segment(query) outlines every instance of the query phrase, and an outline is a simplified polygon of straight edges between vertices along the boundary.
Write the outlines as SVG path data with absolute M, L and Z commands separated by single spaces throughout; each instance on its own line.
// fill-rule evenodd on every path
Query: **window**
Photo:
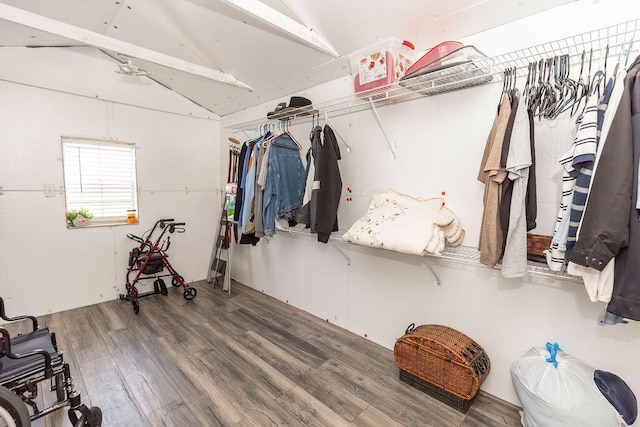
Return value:
M 64 180 L 67 212 L 74 211 L 86 210 L 93 214 L 92 222 L 124 223 L 127 219 L 127 211 L 137 211 L 135 144 L 107 140 L 97 140 L 73 137 L 62 137 Z

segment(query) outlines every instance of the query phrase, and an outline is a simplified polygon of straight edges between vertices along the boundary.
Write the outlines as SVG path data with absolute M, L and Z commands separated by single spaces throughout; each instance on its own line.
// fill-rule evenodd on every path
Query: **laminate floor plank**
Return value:
M 134 314 L 130 302 L 117 300 L 39 317 L 39 323 L 56 333 L 58 346 L 70 366 L 76 389 L 81 392 L 83 404 L 99 406 L 103 410 L 105 427 L 124 426 L 208 427 L 213 426 L 259 427 L 268 426 L 330 426 L 377 427 L 381 426 L 470 427 L 520 427 L 520 419 L 517 407 L 481 392 L 466 415 L 459 412 L 399 380 L 392 351 L 296 308 L 236 282 L 232 283 L 232 296 L 202 281 L 190 283 L 199 293 L 193 301 L 184 300 L 181 288 L 174 288 L 168 285 L 169 296 L 155 295 L 140 300 L 140 314 Z M 65 408 L 34 422 L 34 427 L 70 427 Z M 55 392 L 48 391 L 49 382 L 40 383 L 39 404 L 50 405 L 55 399 Z M 9 326 L 11 333 L 29 332 L 28 321 Z
M 166 373 L 175 385 L 175 390 L 179 397 L 197 409 L 197 414 L 206 414 L 224 425 L 231 425 L 244 419 L 242 413 L 231 403 L 223 391 L 215 383 L 215 379 L 202 375 L 201 370 L 188 355 L 177 348 L 164 336 L 159 339 L 143 343 L 149 353 L 159 355 L 165 363 Z
M 338 384 L 325 374 L 315 369 L 311 369 L 306 372 L 304 376 L 298 380 L 298 385 L 337 414 L 347 421 L 354 421 L 370 404 L 357 396 Z
M 389 427 L 401 427 L 404 425 L 392 419 L 383 412 L 379 410 L 372 406 L 370 406 L 363 410 L 360 414 L 351 424 L 354 426 L 363 427 L 378 427 L 382 426 Z
M 517 427 L 521 426 L 520 415 L 517 407 L 485 393 L 481 391 L 469 411 L 465 420 L 466 423 L 468 419 L 481 420 L 487 424 L 477 424 L 480 425 L 492 425 L 513 427 Z
M 220 367 L 220 355 L 214 355 L 215 351 L 211 350 L 196 355 L 202 373 L 208 377 L 224 394 L 228 400 L 243 416 L 243 421 L 252 425 L 288 425 L 288 420 L 292 417 L 279 405 L 275 404 L 274 395 L 278 396 L 282 395 L 274 388 L 266 392 L 263 387 L 255 385 L 256 379 L 249 378 L 245 375 L 238 375 L 236 370 L 228 370 L 226 366 Z M 222 363 L 228 366 L 229 361 Z
M 294 419 L 307 426 L 321 426 L 332 427 L 349 426 L 349 422 L 337 414 L 317 399 L 300 387 L 297 386 L 275 401 L 282 406 L 295 417 Z
M 410 397 L 413 391 L 420 392 L 414 389 L 395 388 L 391 389 L 369 377 L 360 371 L 353 369 L 339 360 L 331 359 L 317 370 L 323 372 L 345 389 L 350 390 L 359 397 L 378 409 L 384 412 L 391 418 L 398 422 L 412 426 L 452 427 L 461 425 L 464 415 L 438 402 L 426 395 L 420 402 Z
M 103 415 L 103 426 L 144 426 L 148 424 L 125 377 L 121 373 L 119 367 L 108 353 L 105 357 L 92 359 L 79 362 L 79 367 L 85 381 L 91 401 L 101 408 Z
M 244 344 L 249 349 L 256 355 L 268 363 L 292 381 L 297 382 L 301 380 L 311 368 L 310 366 L 300 359 L 294 354 L 273 343 L 254 331 L 250 331 L 245 334 L 247 339 Z
M 328 348 L 322 348 L 309 343 L 304 337 L 297 335 L 286 329 L 281 329 L 277 323 L 255 314 L 244 308 L 242 308 L 233 312 L 232 320 L 240 318 L 251 325 L 249 330 L 253 330 L 277 345 L 293 354 L 312 367 L 318 367 L 332 357 L 334 353 Z
M 86 307 L 87 312 L 91 319 L 94 327 L 98 333 L 103 334 L 119 330 L 125 329 L 126 326 L 118 312 L 119 310 L 114 303 L 116 301 L 111 301 L 110 303 L 98 304 Z
M 194 413 L 191 407 L 181 399 L 169 403 L 147 415 L 147 419 L 151 427 L 172 426 L 197 426 L 201 421 Z M 222 424 L 211 423 L 212 426 Z
M 89 360 L 101 358 L 108 354 L 108 350 L 102 338 L 102 334 L 97 331 L 91 319 L 91 311 L 86 307 L 81 308 L 65 312 L 63 316 L 68 342 L 73 350 L 77 362 L 83 362 Z
M 230 338 L 226 338 L 209 325 L 202 325 L 197 334 L 207 340 L 213 339 L 222 345 L 213 345 L 211 350 L 198 353 L 198 358 L 212 370 L 216 370 L 222 375 L 227 374 L 229 383 L 243 385 L 249 388 L 257 387 L 276 398 L 297 385 L 276 369 L 258 357 L 240 343 Z
M 142 413 L 146 415 L 160 409 L 177 399 L 173 391 L 174 385 L 167 379 L 163 367 L 163 361 L 155 355 L 148 355 L 140 341 L 127 330 L 121 330 L 107 335 L 106 339 L 109 343 L 109 350 L 122 375 L 131 390 L 133 397 L 138 404 Z

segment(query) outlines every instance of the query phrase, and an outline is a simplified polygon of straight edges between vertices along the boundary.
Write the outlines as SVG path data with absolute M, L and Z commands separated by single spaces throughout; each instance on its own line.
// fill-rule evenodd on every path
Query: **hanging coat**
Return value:
M 636 208 L 638 165 L 640 157 L 640 79 L 635 78 L 640 69 L 640 57 L 637 57 L 624 80 L 624 91 L 604 146 L 592 184 L 579 235 L 570 258 L 571 262 L 591 267 L 600 271 L 616 256 L 613 295 L 607 310 L 616 315 L 640 321 L 640 229 L 638 213 Z
M 316 231 L 318 234 L 318 242 L 327 243 L 332 232 L 338 230 L 337 212 L 341 196 L 342 184 L 338 162 L 341 158 L 339 147 L 333 130 L 327 125 L 324 126 L 324 139 L 320 149 L 316 165 L 316 176 L 319 183 L 317 189 L 314 188 L 313 195 L 316 199 L 316 203 L 312 203 L 312 209 L 315 204 L 316 216 Z

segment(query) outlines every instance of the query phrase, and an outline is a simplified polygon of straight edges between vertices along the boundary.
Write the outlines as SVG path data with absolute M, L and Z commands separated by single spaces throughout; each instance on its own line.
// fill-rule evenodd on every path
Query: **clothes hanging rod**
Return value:
M 614 58 L 623 64 L 630 54 L 629 47 L 636 53 L 640 47 L 640 19 L 628 21 L 556 40 L 474 61 L 462 67 L 456 66 L 448 70 L 453 73 L 434 77 L 427 74 L 409 79 L 376 89 L 338 98 L 312 105 L 319 113 L 334 117 L 371 109 L 370 99 L 379 107 L 421 98 L 486 83 L 501 81 L 504 68 L 516 67 L 519 76 L 526 75 L 528 63 L 560 55 L 569 55 L 572 66 L 579 64 L 583 50 L 587 52 L 593 48 L 593 66 L 597 67 L 602 60 L 607 46 L 609 47 L 608 58 Z M 226 128 L 237 130 L 255 130 L 262 124 L 270 122 L 265 118 L 230 125 Z M 312 122 L 313 116 L 307 111 L 303 111 L 299 114 L 292 114 L 285 119 L 298 123 Z

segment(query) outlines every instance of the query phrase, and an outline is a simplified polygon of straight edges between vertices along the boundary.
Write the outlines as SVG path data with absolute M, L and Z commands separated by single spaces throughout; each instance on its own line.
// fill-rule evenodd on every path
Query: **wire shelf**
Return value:
M 446 247 L 441 256 L 432 255 L 434 258 L 466 265 L 485 268 L 490 268 L 480 263 L 480 253 L 477 248 L 468 246 L 460 246 L 456 247 Z M 527 274 L 530 276 L 558 280 L 582 283 L 582 278 L 570 275 L 565 272 L 555 272 L 549 269 L 546 264 L 528 261 Z M 492 268 L 500 270 L 501 266 L 499 264 Z
M 469 63 L 454 67 L 439 75 L 424 74 L 372 90 L 315 104 L 307 109 L 301 109 L 280 119 L 302 123 L 311 121 L 313 117 L 309 110 L 317 110 L 319 114 L 333 117 L 357 112 L 380 106 L 384 106 L 488 83 L 501 81 L 504 69 L 516 67 L 518 77 L 526 76 L 529 63 L 560 55 L 569 55 L 571 66 L 580 66 L 585 51 L 584 75 L 588 72 L 588 55 L 592 51 L 592 74 L 606 56 L 611 63 L 607 67 L 612 73 L 616 63 L 622 66 L 634 59 L 629 56 L 639 50 L 640 43 L 633 43 L 640 29 L 640 18 L 629 21 L 519 50 L 482 59 L 477 59 Z M 275 122 L 264 118 L 230 125 L 228 128 L 235 130 L 256 130 L 262 125 Z
M 452 262 L 480 268 L 490 268 L 480 263 L 480 253 L 476 247 L 464 246 L 451 247 L 447 246 L 441 255 L 427 254 L 424 260 L 434 259 Z M 527 274 L 528 276 L 565 281 L 569 281 L 578 283 L 582 283 L 582 278 L 570 275 L 565 272 L 555 272 L 550 270 L 546 264 L 528 261 Z M 309 229 L 302 230 L 298 228 L 277 228 L 277 233 L 283 232 L 292 235 L 297 235 L 316 238 L 316 234 L 312 234 Z M 353 243 L 343 240 L 342 236 L 347 230 L 340 230 L 342 231 L 332 233 L 330 237 L 330 242 L 333 243 L 335 248 L 339 250 L 335 243 L 347 245 L 354 245 Z M 350 257 L 345 253 L 341 251 L 340 252 L 350 265 Z M 493 269 L 499 270 L 502 267 L 498 264 Z M 439 280 L 436 275 L 436 279 Z

